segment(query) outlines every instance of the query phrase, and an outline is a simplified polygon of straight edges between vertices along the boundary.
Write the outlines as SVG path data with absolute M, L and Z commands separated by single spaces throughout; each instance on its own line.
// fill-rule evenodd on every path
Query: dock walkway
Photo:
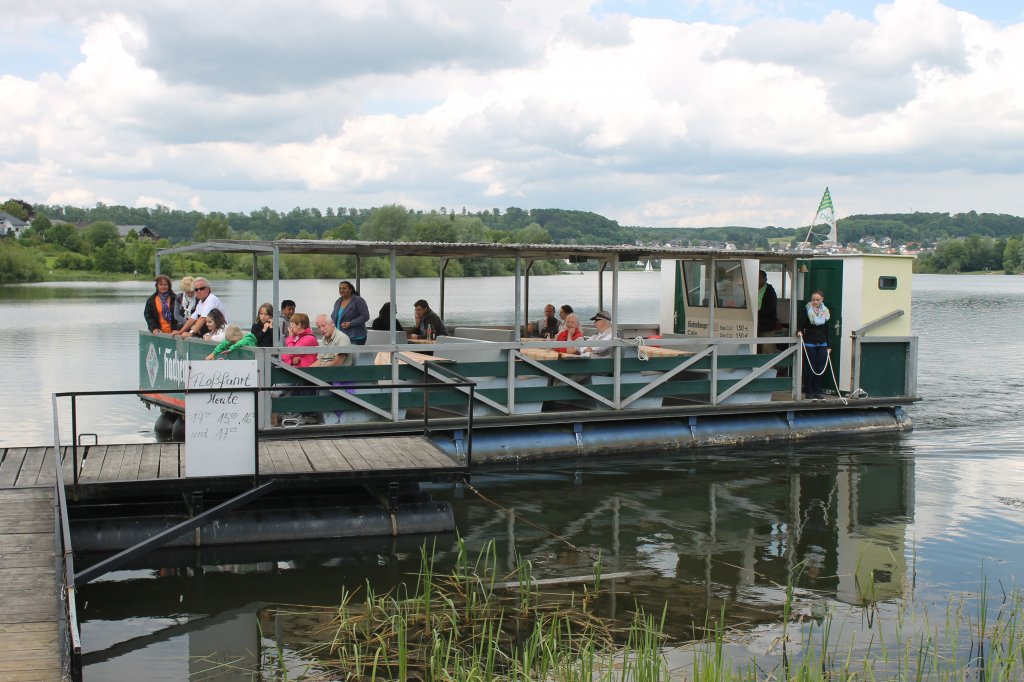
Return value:
M 54 489 L 51 485 L 0 488 L 0 610 L 0 681 L 15 680 L 31 682 L 62 679 L 60 635 L 60 595 L 56 581 Z M 2 451 L 4 460 L 19 460 L 19 471 L 28 460 L 29 467 L 42 465 L 44 448 L 15 448 Z
M 282 485 L 357 484 L 375 481 L 439 481 L 460 479 L 469 471 L 465 465 L 455 461 L 422 435 L 360 438 L 315 438 L 299 440 L 264 440 L 259 443 L 260 480 L 279 478 Z M 208 487 L 251 486 L 252 476 L 219 477 L 215 479 L 185 479 L 186 445 L 179 443 L 82 445 L 78 447 L 79 476 L 78 494 L 91 497 L 115 494 L 118 488 L 138 492 L 159 487 L 168 490 L 204 483 Z M 0 489 L 52 485 L 54 475 L 51 447 L 0 449 Z M 71 448 L 64 446 L 64 483 L 69 486 L 73 480 Z

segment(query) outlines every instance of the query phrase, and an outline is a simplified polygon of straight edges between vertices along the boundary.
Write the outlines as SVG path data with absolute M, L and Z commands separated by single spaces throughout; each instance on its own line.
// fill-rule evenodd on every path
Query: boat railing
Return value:
M 578 408 L 618 410 L 661 406 L 664 396 L 686 398 L 715 405 L 752 393 L 767 401 L 773 391 L 783 390 L 797 399 L 799 395 L 800 363 L 794 361 L 800 348 L 795 337 L 738 338 L 709 338 L 623 339 L 572 342 L 536 340 L 502 342 L 442 337 L 430 342 L 367 345 L 350 348 L 350 352 L 377 359 L 376 376 L 407 380 L 414 372 L 426 377 L 439 377 L 448 372 L 477 382 L 475 411 L 486 416 L 522 414 L 540 410 L 541 403 L 550 401 L 579 402 Z M 350 372 L 365 379 L 369 365 L 299 370 L 283 365 L 276 357 L 283 349 L 260 348 L 251 352 L 262 359 L 276 384 L 284 376 L 301 377 L 307 384 L 325 387 Z M 381 419 L 401 421 L 397 406 L 411 406 L 416 398 L 392 395 L 391 409 L 351 394 L 341 397 Z M 606 356 L 585 358 L 569 353 L 559 353 L 556 348 L 577 349 L 587 346 L 612 349 Z M 756 354 L 758 344 L 783 347 L 779 352 Z M 289 354 L 315 354 L 318 347 L 284 349 Z M 433 353 L 434 362 L 423 361 L 423 353 Z M 490 360 L 480 359 L 480 353 L 491 353 Z M 437 406 L 444 409 L 446 401 L 438 401 Z M 787 376 L 778 376 L 783 367 Z
M 470 411 L 481 417 L 517 416 L 542 412 L 574 410 L 593 411 L 653 410 L 667 407 L 801 400 L 802 364 L 800 338 L 788 336 L 726 338 L 668 335 L 661 338 L 623 338 L 600 341 L 561 341 L 534 339 L 495 341 L 443 336 L 430 342 L 406 340 L 345 348 L 355 364 L 298 369 L 280 361 L 280 355 L 322 354 L 324 347 L 246 348 L 229 355 L 237 359 L 257 359 L 262 384 L 279 388 L 292 383 L 315 389 L 324 402 L 317 404 L 306 398 L 261 394 L 261 428 L 272 428 L 271 413 L 316 412 L 341 419 L 329 422 L 344 428 L 355 424 L 407 422 L 407 409 L 423 409 L 424 413 L 463 415 Z M 916 338 L 876 337 L 854 336 L 853 370 L 853 391 L 860 387 L 863 350 L 884 349 L 883 344 L 899 344 L 907 350 L 907 372 L 887 391 L 875 392 L 872 397 L 913 398 L 915 393 Z M 156 334 L 154 344 L 179 344 L 177 354 L 197 358 L 211 350 L 209 342 L 160 339 Z M 413 383 L 436 380 L 439 385 L 468 381 L 475 383 L 471 411 L 467 406 L 468 386 L 438 386 L 425 403 L 423 394 Z M 584 359 L 572 353 L 585 346 L 610 349 L 608 353 Z M 357 380 L 368 384 L 356 391 L 350 384 Z
M 81 682 L 83 674 L 82 646 L 76 601 L 75 572 L 73 550 L 63 472 L 63 461 L 60 443 L 57 397 L 55 394 L 52 398 L 53 424 L 53 461 L 55 469 L 54 487 L 55 525 L 55 551 L 57 558 L 57 586 L 60 592 L 60 602 L 59 606 L 62 617 L 59 633 L 61 643 L 62 667 L 66 676 L 74 682 Z

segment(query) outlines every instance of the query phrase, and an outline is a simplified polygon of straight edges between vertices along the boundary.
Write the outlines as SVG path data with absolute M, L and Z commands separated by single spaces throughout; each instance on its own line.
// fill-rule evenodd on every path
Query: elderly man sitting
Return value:
M 611 316 L 608 311 L 602 310 L 590 319 L 594 322 L 596 333 L 585 340 L 589 341 L 613 340 Z M 580 348 L 580 355 L 584 357 L 606 357 L 612 354 L 613 346 L 601 346 L 597 347 L 585 346 Z
M 332 318 L 326 314 L 321 314 L 316 317 L 316 325 L 322 337 L 321 346 L 329 348 L 347 347 L 351 345 L 349 337 L 338 330 Z M 349 353 L 325 352 L 318 354 L 316 362 L 311 366 L 318 367 L 325 367 L 352 364 Z

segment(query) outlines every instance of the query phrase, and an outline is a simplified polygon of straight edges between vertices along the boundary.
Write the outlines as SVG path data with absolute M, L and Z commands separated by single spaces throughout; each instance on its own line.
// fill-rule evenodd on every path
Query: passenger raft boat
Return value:
M 272 259 L 272 303 L 279 310 L 280 257 L 287 254 L 321 254 L 354 257 L 357 290 L 363 260 L 382 257 L 390 261 L 390 310 L 397 310 L 398 259 L 425 256 L 440 259 L 440 316 L 445 312 L 445 271 L 455 259 L 514 259 L 515 322 L 504 326 L 456 326 L 430 343 L 411 342 L 403 331 L 370 331 L 365 346 L 353 347 L 353 365 L 299 369 L 280 362 L 283 340 L 275 338 L 275 348 L 249 348 L 232 354 L 235 359 L 256 360 L 261 387 L 289 387 L 260 394 L 257 414 L 260 439 L 423 433 L 425 421 L 432 441 L 451 456 L 477 463 L 671 450 L 700 446 L 911 430 L 906 407 L 916 401 L 917 340 L 910 332 L 912 257 L 868 254 L 828 254 L 627 246 L 469 244 L 298 240 L 255 241 L 218 240 L 158 251 L 157 266 L 166 255 L 197 252 L 251 254 L 253 265 L 252 320 L 259 304 L 256 294 L 260 258 Z M 530 303 L 531 264 L 554 259 L 574 262 L 595 261 L 599 269 L 598 308 L 611 311 L 614 339 L 592 345 L 612 348 L 608 357 L 583 359 L 555 351 L 567 343 L 522 338 Z M 828 291 L 830 367 L 825 377 L 826 400 L 813 402 L 801 393 L 802 348 L 793 326 L 812 291 Z M 139 337 L 140 389 L 184 389 L 188 362 L 207 356 L 212 343 L 144 332 Z M 658 319 L 641 324 L 620 324 L 620 263 L 661 262 Z M 778 328 L 757 333 L 758 270 L 767 270 L 778 291 Z M 184 394 L 143 394 L 143 401 L 162 410 L 160 428 L 181 433 Z M 276 426 L 272 415 L 284 413 L 320 414 L 322 425 Z M 288 348 L 289 353 L 318 351 Z

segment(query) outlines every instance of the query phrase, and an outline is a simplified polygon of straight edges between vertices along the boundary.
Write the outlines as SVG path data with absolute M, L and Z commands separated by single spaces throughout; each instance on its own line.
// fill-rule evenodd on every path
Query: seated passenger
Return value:
M 438 315 L 430 309 L 429 305 L 426 300 L 420 299 L 414 303 L 414 311 L 417 322 L 416 323 L 415 333 L 409 335 L 409 339 L 431 339 L 441 336 L 447 336 L 447 331 L 444 323 Z
M 315 336 L 310 328 L 308 315 L 301 313 L 293 313 L 289 322 L 289 335 L 284 343 L 288 347 L 314 347 L 319 345 Z M 281 354 L 281 361 L 295 367 L 303 368 L 308 367 L 317 361 L 316 354 Z
M 157 275 L 154 280 L 155 284 L 155 292 L 146 301 L 144 309 L 144 317 L 149 331 L 155 334 L 163 333 L 170 334 L 177 330 L 180 326 L 174 315 L 176 298 L 171 286 L 171 281 L 166 275 Z
M 233 351 L 244 347 L 257 345 L 257 340 L 253 333 L 249 332 L 243 333 L 241 329 L 235 325 L 227 325 L 225 332 L 224 338 L 206 358 L 206 360 L 221 359 L 225 359 L 227 355 Z
M 370 329 L 382 331 L 389 331 L 391 314 L 390 302 L 385 302 L 381 308 L 377 317 L 373 321 Z M 395 317 L 395 327 L 396 331 L 403 331 L 403 328 L 399 320 Z
M 263 347 L 273 347 L 273 306 L 269 303 L 264 303 L 259 307 L 257 320 L 253 324 L 250 331 L 256 339 L 256 345 Z
M 563 331 L 566 327 L 566 322 L 567 316 L 574 313 L 572 306 L 567 304 L 563 304 L 559 309 L 558 313 L 559 319 L 559 332 Z
M 583 337 L 582 333 L 580 329 L 578 316 L 574 313 L 569 313 L 564 320 L 565 328 L 557 334 L 556 340 L 561 341 L 575 341 Z M 560 353 L 569 353 L 576 354 L 579 349 L 573 348 L 562 347 L 553 349 Z
M 329 315 L 321 314 L 316 317 L 316 325 L 322 337 L 321 347 L 348 347 L 352 345 L 350 338 L 339 330 Z M 334 366 L 351 364 L 351 355 L 347 353 L 325 352 L 317 355 L 317 360 L 310 366 L 321 367 Z
M 226 331 L 227 324 L 224 316 L 220 309 L 212 308 L 205 317 L 206 321 L 207 332 L 203 334 L 202 338 L 209 341 L 220 342 L 224 340 Z
M 290 320 L 295 312 L 296 306 L 295 301 L 286 299 L 281 302 L 281 309 L 278 317 L 279 333 L 282 343 L 290 334 Z
M 559 330 L 559 326 L 558 321 L 555 317 L 555 307 L 551 304 L 547 304 L 544 309 L 544 316 L 534 323 L 535 332 L 538 337 L 549 339 L 554 339 Z
M 601 341 L 613 339 L 612 332 L 611 314 L 601 309 L 594 317 L 590 318 L 594 323 L 597 330 L 595 334 L 587 338 L 588 341 Z M 580 350 L 579 354 L 584 357 L 606 357 L 612 354 L 613 347 L 609 346 L 597 347 L 584 346 Z

